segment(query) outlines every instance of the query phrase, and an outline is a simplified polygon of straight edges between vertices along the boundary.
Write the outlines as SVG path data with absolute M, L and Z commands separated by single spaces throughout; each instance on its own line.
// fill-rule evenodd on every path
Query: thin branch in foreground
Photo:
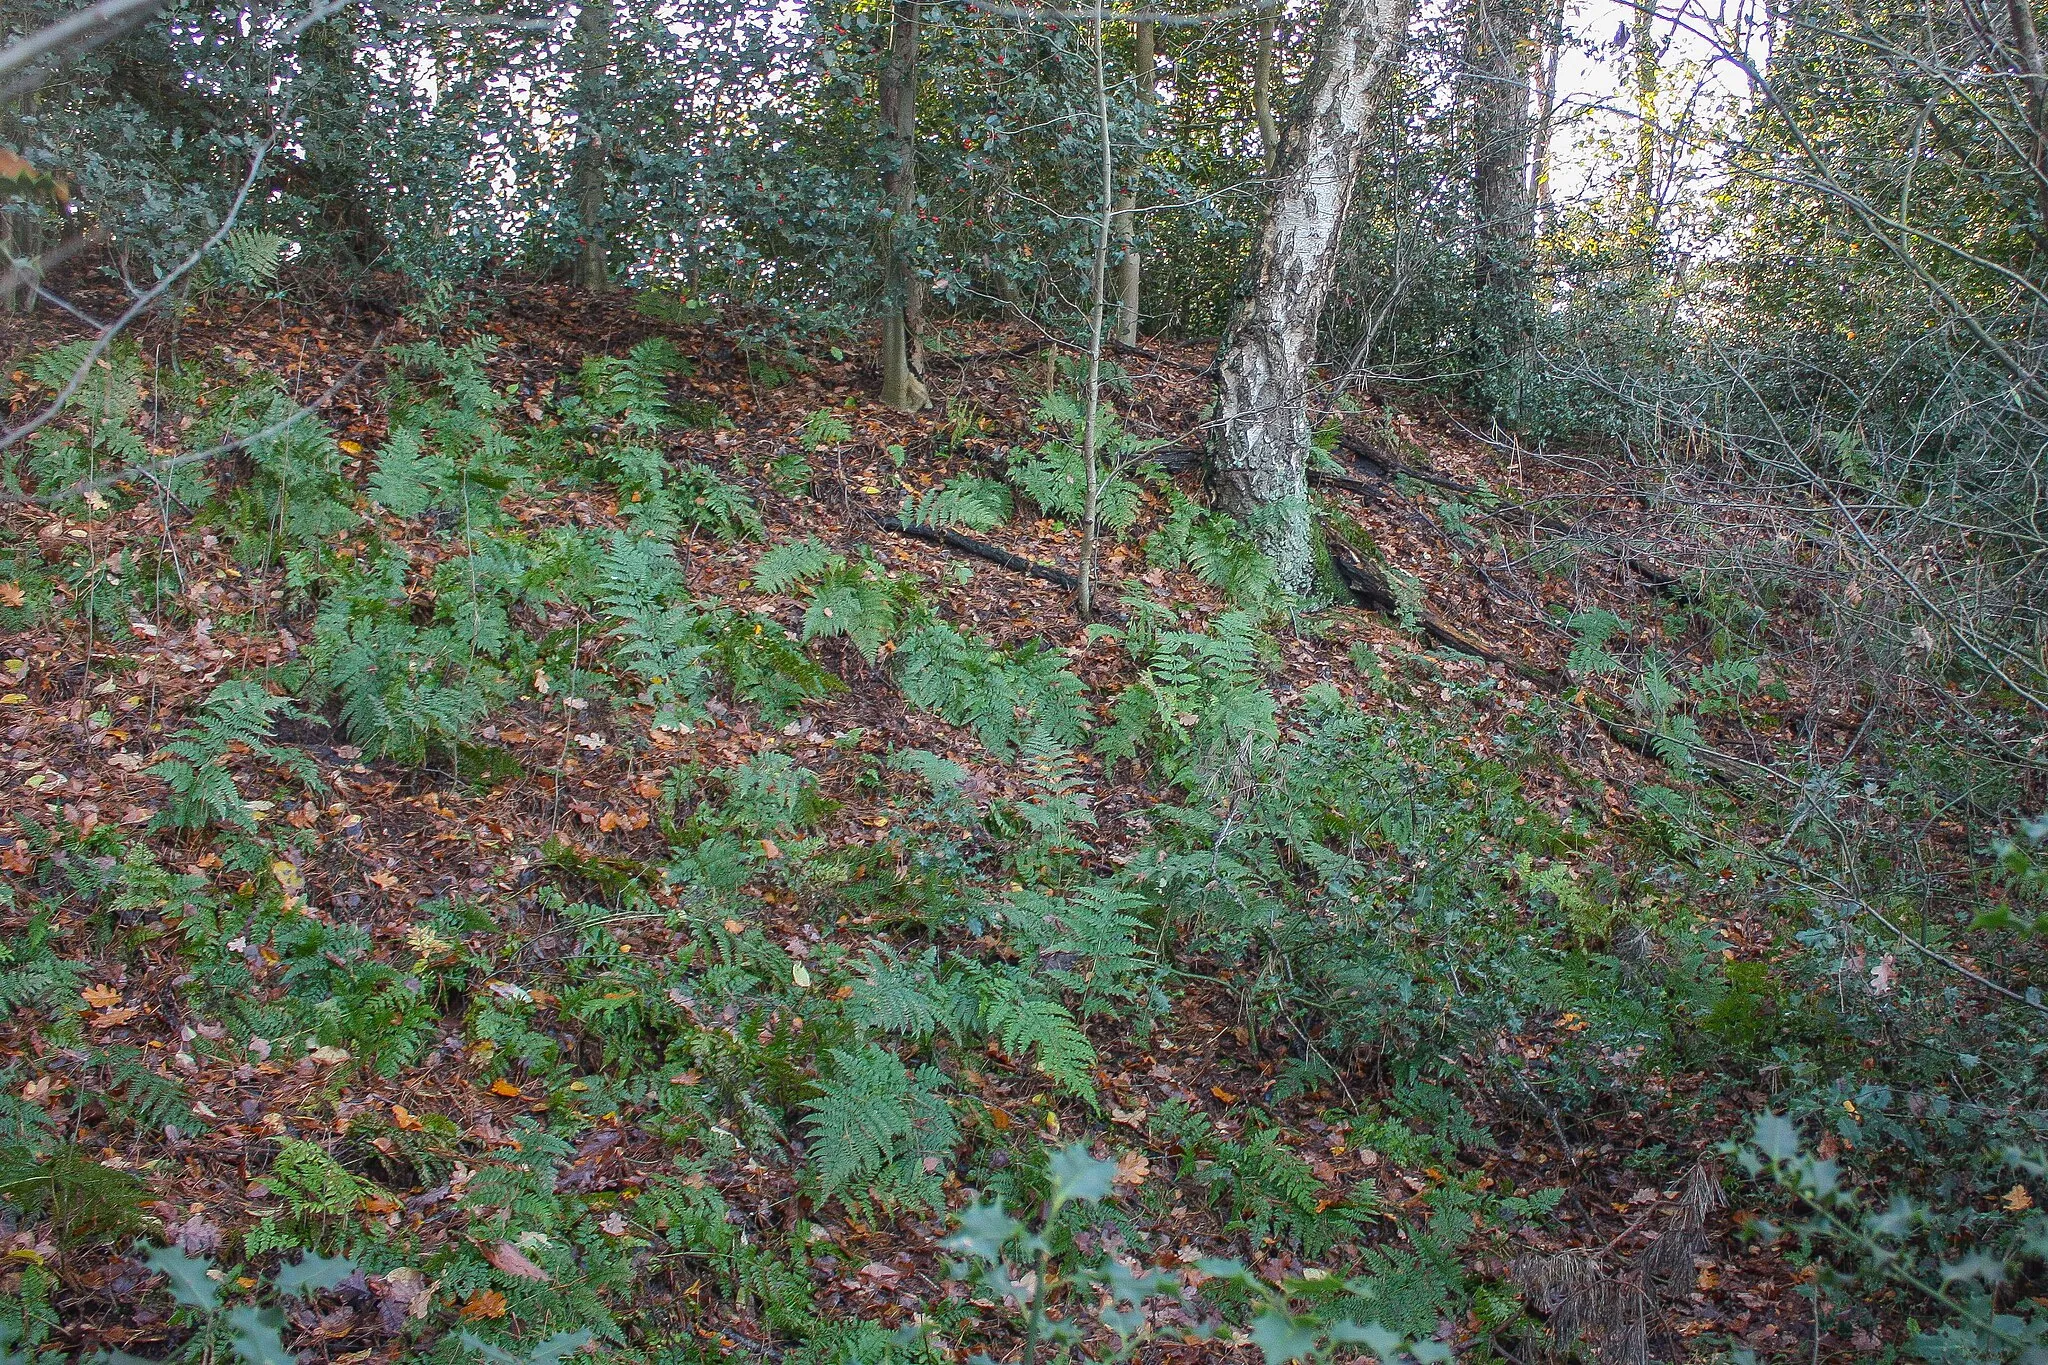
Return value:
M 261 169 L 275 141 L 267 140 L 259 146 L 251 161 L 249 170 L 216 231 L 182 263 L 135 299 L 128 309 L 102 329 L 71 376 L 47 408 L 29 421 L 0 435 L 0 452 L 13 447 L 55 418 L 65 408 L 120 333 L 151 306 L 228 236 L 260 177 Z
M 141 464 L 128 465 L 100 475 L 89 477 L 48 493 L 24 494 L 0 494 L 0 505 L 51 505 L 137 477 L 155 479 L 172 470 L 227 454 L 279 434 L 326 405 L 375 358 L 386 331 L 379 331 L 371 340 L 363 356 L 311 402 L 300 406 L 287 416 L 263 428 L 207 448 Z

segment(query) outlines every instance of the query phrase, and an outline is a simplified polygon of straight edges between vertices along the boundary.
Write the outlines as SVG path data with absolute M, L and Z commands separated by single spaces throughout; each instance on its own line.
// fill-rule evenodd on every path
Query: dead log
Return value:
M 1018 555 L 994 545 L 950 530 L 904 521 L 901 517 L 889 516 L 877 520 L 879 528 L 892 533 L 918 539 L 972 556 L 1006 569 L 1050 583 L 1078 596 L 1079 581 L 1077 576 L 1065 570 Z M 1098 617 L 1120 623 L 1127 619 L 1121 612 L 1098 603 L 1095 611 Z

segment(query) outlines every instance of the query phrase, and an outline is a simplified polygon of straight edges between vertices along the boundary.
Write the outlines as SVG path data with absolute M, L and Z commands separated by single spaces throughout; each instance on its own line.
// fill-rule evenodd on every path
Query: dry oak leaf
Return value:
M 15 608 L 22 607 L 25 603 L 25 595 L 22 588 L 16 583 L 12 582 L 0 583 L 0 606 Z
M 551 1279 L 549 1274 L 525 1255 L 519 1248 L 509 1241 L 502 1241 L 484 1250 L 485 1257 L 493 1267 L 510 1276 L 546 1282 Z
M 118 1004 L 121 998 L 121 993 L 117 988 L 106 984 L 96 984 L 83 989 L 80 993 L 82 998 L 88 1006 L 95 1008 L 106 1008 Z
M 509 1306 L 505 1296 L 499 1291 L 492 1289 L 483 1289 L 474 1294 L 465 1302 L 460 1310 L 460 1317 L 472 1321 L 503 1318 L 507 1314 Z
M 2027 1189 L 2022 1184 L 2015 1184 L 2002 1198 L 2002 1204 L 2008 1211 L 2023 1212 L 2033 1207 L 2033 1201 Z
M 403 1106 L 395 1103 L 391 1107 L 392 1118 L 395 1126 L 402 1131 L 424 1131 L 424 1123 Z

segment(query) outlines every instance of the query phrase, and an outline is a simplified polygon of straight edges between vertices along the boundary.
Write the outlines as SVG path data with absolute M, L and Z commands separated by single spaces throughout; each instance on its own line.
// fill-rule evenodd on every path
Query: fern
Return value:
M 423 432 L 415 427 L 393 430 L 378 454 L 376 468 L 367 482 L 367 491 L 374 502 L 401 517 L 415 517 L 438 503 L 455 481 L 456 471 L 452 459 L 426 450 Z
M 254 681 L 234 680 L 218 685 L 202 706 L 193 724 L 178 732 L 160 751 L 165 756 L 145 771 L 168 785 L 172 799 L 152 823 L 152 828 L 197 829 L 216 824 L 253 832 L 257 824 L 223 763 L 240 747 L 284 768 L 309 787 L 319 786 L 317 768 L 303 752 L 270 742 L 273 719 L 297 715 L 288 699 L 271 695 Z
M 782 594 L 821 575 L 838 557 L 821 541 L 814 537 L 805 538 L 774 547 L 763 553 L 755 563 L 752 576 L 756 590 L 772 594 Z
M 107 1075 L 102 1092 L 110 1110 L 132 1123 L 138 1131 L 161 1133 L 165 1128 L 175 1126 L 189 1132 L 194 1130 L 194 1114 L 182 1083 L 154 1067 L 148 1054 L 131 1046 L 108 1047 L 101 1060 Z
M 1165 488 L 1170 514 L 1158 531 L 1147 537 L 1144 546 L 1148 560 L 1161 568 L 1192 568 L 1200 579 L 1224 592 L 1234 602 L 1243 607 L 1265 609 L 1279 602 L 1284 594 L 1271 560 L 1259 550 L 1236 519 L 1205 509 L 1170 484 Z
M 656 725 L 674 726 L 697 709 L 707 689 L 708 670 L 700 660 L 710 647 L 698 638 L 700 619 L 686 598 L 682 573 L 670 547 L 649 540 L 613 534 L 608 540 L 602 566 L 601 603 L 614 624 L 613 634 L 620 642 L 620 655 L 629 672 L 646 684 L 645 698 L 656 707 Z
M 1146 927 L 1137 912 L 1146 906 L 1145 898 L 1100 882 L 1059 899 L 1033 890 L 1014 893 L 1001 914 L 1015 944 L 1029 953 L 1043 978 L 1081 996 L 1084 1013 L 1107 1012 L 1115 1003 L 1139 1000 L 1141 982 L 1151 969 L 1150 953 L 1138 945 L 1137 936 Z
M 282 1200 L 294 1215 L 331 1218 L 349 1215 L 365 1201 L 383 1194 L 375 1185 L 342 1167 L 324 1148 L 303 1139 L 283 1138 L 271 1171 L 258 1182 L 274 1196 Z
M 742 613 L 722 608 L 699 617 L 699 634 L 730 684 L 734 697 L 757 706 L 762 722 L 771 722 L 802 701 L 824 696 L 844 689 L 839 679 L 810 659 L 775 620 L 757 613 Z
M 1246 1232 L 1256 1244 L 1273 1238 L 1288 1243 L 1308 1259 L 1321 1257 L 1337 1243 L 1357 1237 L 1371 1218 L 1373 1204 L 1354 1205 L 1330 1199 L 1307 1163 L 1284 1146 L 1278 1129 L 1262 1128 L 1248 1133 L 1242 1140 L 1220 1145 L 1208 1178 L 1217 1190 L 1228 1195 L 1234 1215 L 1230 1230 Z
M 1567 670 L 1578 676 L 1587 677 L 1621 670 L 1621 661 L 1607 649 L 1607 644 L 1626 629 L 1625 623 L 1613 613 L 1603 608 L 1597 608 L 1589 611 L 1577 613 L 1567 619 L 1566 626 L 1575 632 L 1576 638 L 1566 661 Z
M 685 525 L 708 532 L 719 540 L 762 539 L 766 533 L 765 525 L 754 503 L 744 490 L 720 477 L 707 465 L 691 461 L 671 476 L 667 491 L 677 510 L 678 519 Z
M 1077 401 L 1064 391 L 1047 396 L 1037 412 L 1038 423 L 1059 433 L 1035 450 L 1011 451 L 1009 473 L 1012 482 L 1045 512 L 1073 523 L 1084 518 L 1087 510 L 1087 469 L 1083 438 L 1084 415 Z M 1143 492 L 1125 471 L 1144 464 L 1143 456 L 1166 442 L 1132 437 L 1123 428 L 1115 410 L 1104 403 L 1097 409 L 1097 515 L 1101 525 L 1121 534 L 1137 521 Z
M 882 943 L 868 949 L 860 966 L 863 974 L 852 983 L 847 1010 L 860 1028 L 897 1034 L 921 1043 L 934 1035 L 949 1012 L 941 996 L 942 989 L 936 974 L 936 950 L 928 948 L 913 958 L 902 957 L 892 945 Z
M 1092 1074 L 1096 1059 L 1095 1049 L 1065 1006 L 1036 992 L 1016 977 L 962 964 L 964 983 L 972 991 L 970 1022 L 977 1031 L 992 1039 L 1005 1054 L 1018 1062 L 1029 1058 L 1039 1072 L 1068 1093 L 1095 1107 L 1098 1103 Z
M 808 414 L 798 439 L 804 450 L 813 453 L 822 446 L 842 444 L 852 439 L 851 427 L 844 418 L 832 409 L 819 409 Z
M 230 230 L 215 249 L 219 268 L 234 283 L 253 289 L 268 288 L 278 275 L 289 240 L 278 234 L 258 229 L 239 227 Z
M 1086 730 L 1085 687 L 1053 650 L 1036 645 L 1009 652 L 963 634 L 948 622 L 930 621 L 905 635 L 893 663 L 898 686 L 912 705 L 933 711 L 949 723 L 970 727 L 995 757 L 1009 759 L 1035 735 L 1042 735 L 1058 745 L 1078 744 Z
M 584 360 L 578 379 L 585 403 L 602 419 L 615 420 L 627 431 L 652 434 L 670 423 L 674 410 L 667 393 L 669 377 L 688 370 L 689 364 L 668 339 L 657 336 L 637 344 L 623 357 L 595 357 Z
M 900 516 L 906 523 L 940 529 L 961 526 L 980 531 L 990 530 L 1008 520 L 1012 514 L 1014 504 L 1010 489 L 999 480 L 976 476 L 961 476 L 906 502 Z
M 761 556 L 754 568 L 755 585 L 763 591 L 779 594 L 812 583 L 804 624 L 803 640 L 846 636 L 870 662 L 875 662 L 903 610 L 917 599 L 914 582 L 898 579 L 866 553 L 852 560 L 832 552 L 814 537 L 773 548 Z
M 67 1142 L 46 1155 L 19 1143 L 0 1143 L 0 1200 L 32 1218 L 50 1217 L 61 1245 L 68 1247 L 109 1242 L 138 1227 L 150 1191 L 133 1175 L 105 1165 L 84 1147 Z
M 453 641 L 398 620 L 365 619 L 351 615 L 346 599 L 325 606 L 316 621 L 315 640 L 309 654 L 320 688 L 339 696 L 341 719 L 351 738 L 370 755 L 408 762 L 421 762 L 432 743 L 458 743 L 487 711 L 491 700 L 480 680 L 458 660 Z
M 820 1083 L 818 1095 L 807 1103 L 811 1158 L 818 1174 L 821 1199 L 827 1199 L 863 1184 L 882 1207 L 938 1208 L 944 1204 L 941 1167 L 949 1162 L 960 1133 L 943 1093 L 946 1083 L 943 1074 L 929 1065 L 912 1072 L 892 1053 L 871 1043 L 857 1050 L 833 1049 L 831 1077 Z

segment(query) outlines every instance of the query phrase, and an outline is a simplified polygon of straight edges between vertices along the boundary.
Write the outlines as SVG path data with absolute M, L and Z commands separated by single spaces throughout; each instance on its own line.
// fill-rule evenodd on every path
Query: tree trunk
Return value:
M 2008 0 L 2008 11 L 2021 71 L 2027 91 L 2026 109 L 2031 135 L 2031 171 L 2035 184 L 2036 205 L 2040 223 L 2034 235 L 2038 241 L 2048 237 L 2048 59 L 2044 54 L 2032 10 L 2033 0 Z
M 1530 260 L 1534 231 L 1527 185 L 1531 138 L 1530 93 L 1537 15 L 1534 0 L 1472 0 L 1467 45 L 1471 115 L 1474 144 L 1473 179 L 1476 221 L 1473 324 L 1469 356 L 1477 366 L 1490 367 L 1525 350 L 1531 331 Z
M 1545 21 L 1543 36 L 1544 56 L 1537 98 L 1538 109 L 1534 134 L 1530 186 L 1530 198 L 1535 212 L 1542 216 L 1544 230 L 1548 231 L 1553 222 L 1550 168 L 1561 60 L 1565 44 L 1565 0 L 1554 0 Z
M 584 0 L 576 21 L 580 63 L 577 97 L 577 143 L 573 178 L 578 217 L 579 249 L 575 272 L 577 287 L 593 292 L 602 292 L 609 283 L 605 217 L 608 149 L 603 134 L 606 104 L 605 89 L 612 60 L 612 33 L 615 17 L 613 0 Z
M 1135 227 L 1136 195 L 1134 182 L 1118 198 L 1118 232 L 1122 255 L 1119 266 L 1119 310 L 1118 337 L 1125 345 L 1134 346 L 1139 342 L 1140 316 L 1141 259 L 1137 245 Z M 1140 21 L 1136 26 L 1136 49 L 1135 72 L 1138 96 L 1148 113 L 1156 100 L 1155 25 L 1150 21 Z
M 881 74 L 879 101 L 888 163 L 881 178 L 887 207 L 883 251 L 883 306 L 881 330 L 882 403 L 899 411 L 916 412 L 930 405 L 931 400 L 915 369 L 921 354 L 922 297 L 908 255 L 916 214 L 915 146 L 915 106 L 919 33 L 919 0 L 893 0 L 890 51 Z
M 1639 0 L 1637 24 L 1633 32 L 1634 84 L 1638 118 L 1633 220 L 1633 232 L 1646 244 L 1653 242 L 1658 225 L 1656 163 L 1659 80 L 1659 57 L 1654 30 L 1657 13 L 1657 0 Z
M 1343 225 L 1365 152 L 1371 87 L 1403 37 L 1408 0 L 1330 0 L 1313 65 L 1303 83 L 1279 150 L 1271 210 L 1252 251 L 1243 294 L 1219 349 L 1220 410 L 1213 461 L 1221 504 L 1246 524 L 1291 591 L 1308 596 L 1314 580 L 1314 533 L 1305 477 L 1311 438 L 1308 392 L 1321 314 L 1333 279 Z
M 1254 112 L 1260 139 L 1263 172 L 1270 177 L 1275 168 L 1279 151 L 1279 135 L 1273 111 L 1271 94 L 1276 22 L 1273 12 L 1267 11 L 1260 16 L 1258 25 L 1253 87 Z

